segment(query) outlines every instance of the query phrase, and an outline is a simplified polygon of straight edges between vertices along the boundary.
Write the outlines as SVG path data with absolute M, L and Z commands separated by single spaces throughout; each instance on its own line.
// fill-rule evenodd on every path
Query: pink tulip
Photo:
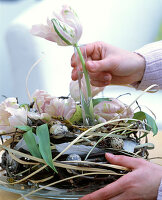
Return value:
M 66 119 L 70 119 L 72 117 L 76 110 L 76 105 L 75 101 L 71 98 L 67 99 L 68 100 L 64 99 L 64 100 L 58 98 L 54 98 L 50 103 L 50 104 L 46 106 L 45 111 L 47 113 L 51 116 L 62 117 Z
M 129 118 L 133 117 L 133 110 L 119 100 L 114 98 L 110 98 L 111 101 L 103 101 L 98 104 L 95 106 L 94 107 L 94 113 L 99 122 L 104 122 L 116 118 L 114 119 L 125 118 Z
M 45 113 L 49 115 L 50 116 L 60 117 L 64 117 L 66 119 L 70 119 L 75 112 L 76 110 L 76 105 L 75 101 L 71 98 L 67 99 L 58 99 L 60 98 L 50 96 L 48 93 L 42 90 L 36 90 L 33 96 L 34 102 L 35 100 L 34 106 L 39 113 L 40 114 Z
M 46 92 L 47 91 L 41 90 L 36 90 L 33 94 L 32 96 L 35 103 L 34 102 L 34 107 L 35 107 L 39 114 L 44 113 L 45 113 L 45 107 L 50 104 L 51 100 L 55 97 L 53 97 Z

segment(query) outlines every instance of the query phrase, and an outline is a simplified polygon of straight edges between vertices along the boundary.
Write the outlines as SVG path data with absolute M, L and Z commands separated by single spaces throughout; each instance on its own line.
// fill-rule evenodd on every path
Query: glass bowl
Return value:
M 54 187 L 48 187 L 45 189 L 43 189 L 38 192 L 36 192 L 29 196 L 23 198 L 26 200 L 41 200 L 56 199 L 72 200 L 76 200 L 87 194 L 99 189 L 99 186 L 93 186 L 95 187 L 90 186 L 92 187 L 87 188 L 89 187 L 82 189 L 84 188 L 78 188 L 77 191 L 72 191 L 65 189 L 61 189 Z M 28 186 L 24 184 L 13 184 L 15 185 L 9 184 L 5 184 L 2 182 L 6 182 L 6 177 L 1 174 L 0 179 L 0 189 L 3 190 L 10 192 L 11 192 L 22 195 L 22 196 L 27 194 L 38 188 L 33 188 L 32 186 Z M 40 184 L 39 186 L 41 187 Z M 101 187 L 104 185 L 100 186 Z

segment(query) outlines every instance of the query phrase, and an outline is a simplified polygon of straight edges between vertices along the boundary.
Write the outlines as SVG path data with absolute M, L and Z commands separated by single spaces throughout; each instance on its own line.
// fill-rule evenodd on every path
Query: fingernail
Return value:
M 104 154 L 110 158 L 113 158 L 115 155 L 111 153 L 106 153 Z
M 104 80 L 106 81 L 110 80 L 110 76 L 104 76 Z

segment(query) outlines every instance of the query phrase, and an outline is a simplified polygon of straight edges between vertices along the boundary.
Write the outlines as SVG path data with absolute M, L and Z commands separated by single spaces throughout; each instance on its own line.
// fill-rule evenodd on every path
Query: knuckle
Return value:
M 116 57 L 112 56 L 109 58 L 109 62 L 111 66 L 115 67 L 117 62 L 117 61 Z

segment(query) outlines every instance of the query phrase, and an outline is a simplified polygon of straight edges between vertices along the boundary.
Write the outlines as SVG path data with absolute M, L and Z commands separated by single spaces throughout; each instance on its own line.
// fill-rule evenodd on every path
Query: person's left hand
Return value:
M 105 154 L 106 158 L 110 163 L 123 166 L 131 169 L 132 171 L 118 179 L 118 180 L 110 184 L 99 190 L 85 196 L 79 199 L 80 200 L 157 200 L 158 190 L 162 176 L 162 167 L 158 165 L 152 163 L 140 158 L 134 158 L 121 155 L 115 155 L 107 153 Z

